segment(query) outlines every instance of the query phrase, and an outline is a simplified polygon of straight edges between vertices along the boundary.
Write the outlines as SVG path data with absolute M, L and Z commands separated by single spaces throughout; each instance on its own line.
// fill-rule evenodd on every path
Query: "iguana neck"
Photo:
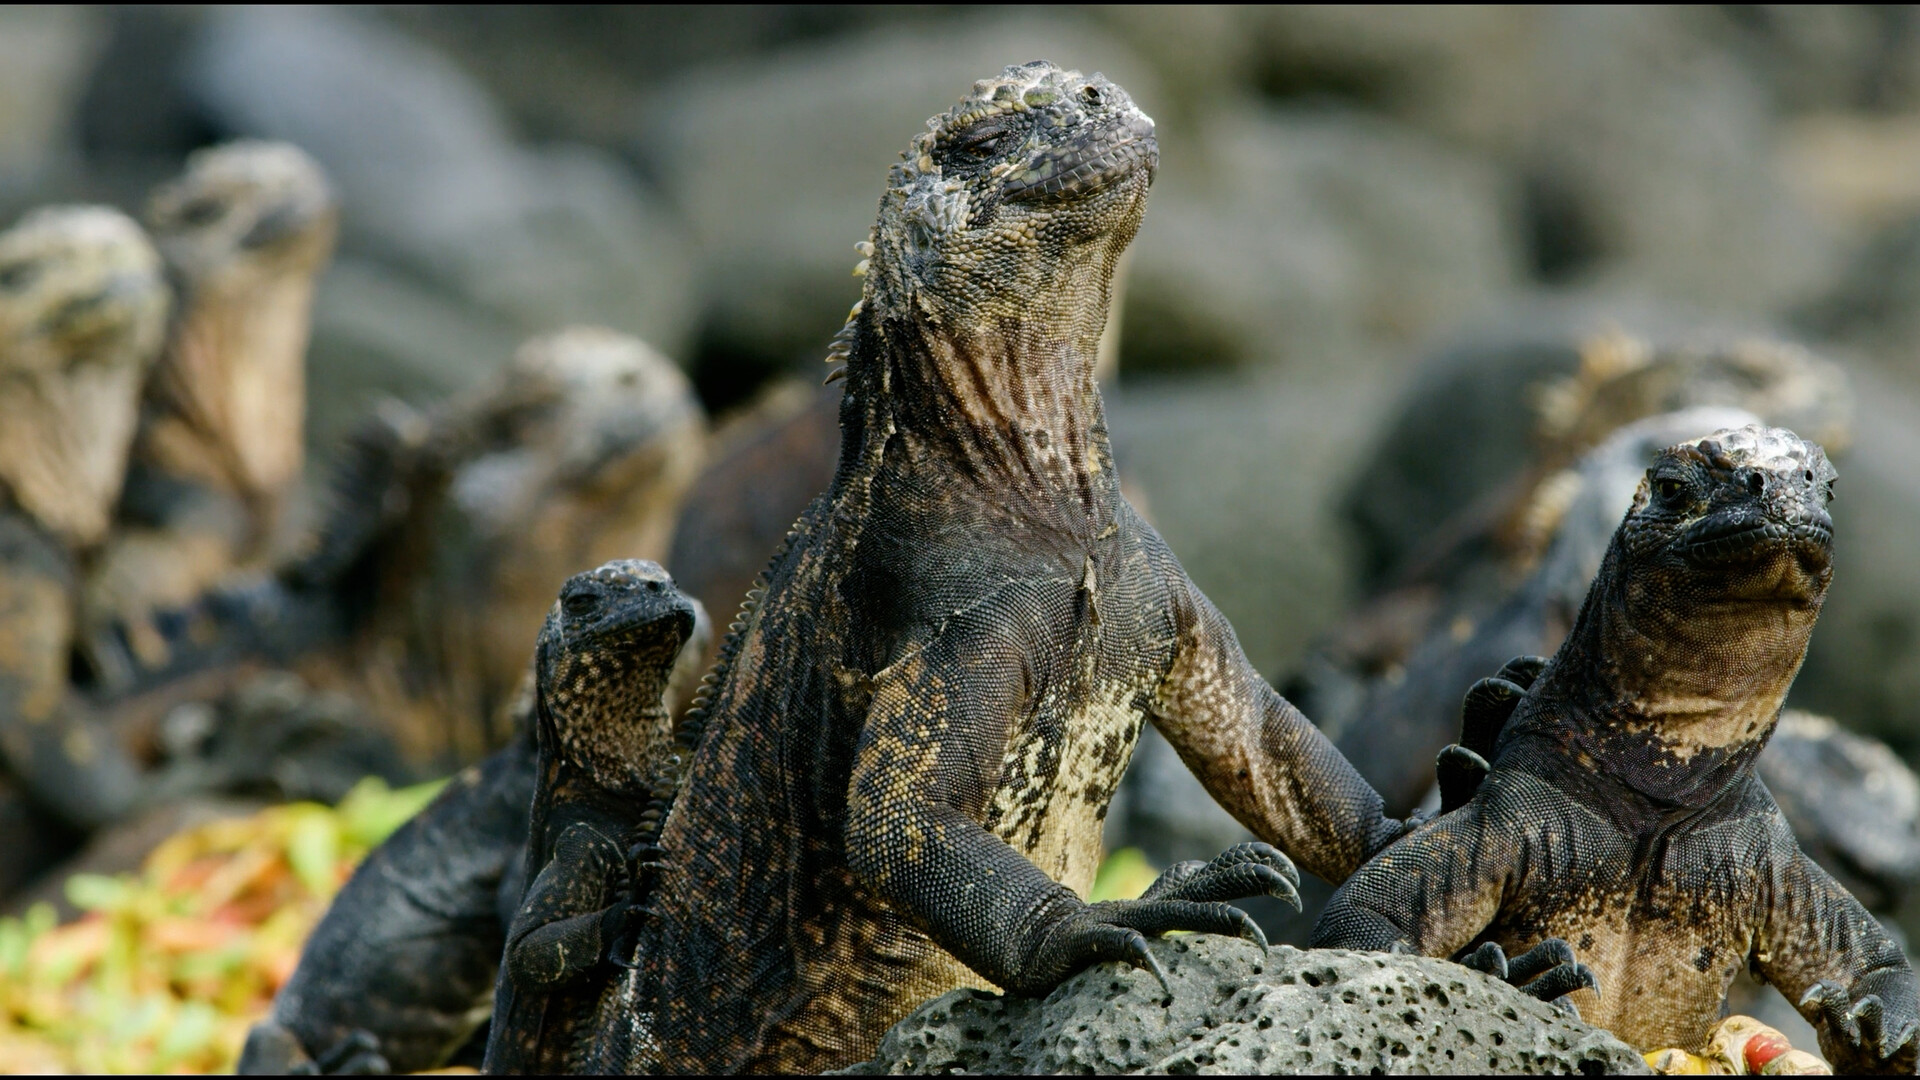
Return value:
M 844 409 L 840 488 L 879 471 L 938 473 L 948 485 L 957 481 L 1019 517 L 1074 533 L 1102 531 L 1114 518 L 1118 489 L 1101 398 L 1093 375 L 1105 303 L 1071 323 L 1023 317 L 948 328 L 926 313 L 909 319 L 861 315 L 849 359 L 849 384 Z
M 1658 802 L 1686 806 L 1702 805 L 1749 772 L 1771 734 L 1804 655 L 1818 606 L 1687 603 L 1686 593 L 1654 572 L 1628 573 L 1617 537 L 1564 644 L 1529 696 L 1527 715 L 1515 729 L 1569 737 L 1585 752 L 1593 769 Z
M 171 420 L 147 439 L 162 468 L 250 498 L 271 499 L 297 476 L 303 460 L 303 421 L 305 397 L 305 355 L 314 285 L 306 275 L 288 273 L 257 281 L 214 281 L 185 291 L 193 298 L 183 310 L 153 385 Z

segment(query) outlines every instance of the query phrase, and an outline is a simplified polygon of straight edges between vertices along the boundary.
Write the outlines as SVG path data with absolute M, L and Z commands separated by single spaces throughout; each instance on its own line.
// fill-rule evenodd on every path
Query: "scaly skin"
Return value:
M 237 1071 L 272 1075 L 292 1071 L 423 1071 L 456 1062 L 479 1063 L 487 1032 L 476 1029 L 493 1010 L 497 973 L 510 926 L 525 891 L 529 810 L 538 782 L 535 678 L 531 664 L 513 710 L 515 734 L 506 747 L 455 776 L 438 798 L 365 858 L 307 941 L 294 974 L 276 996 L 270 1016 L 251 1032 Z M 667 692 L 668 704 L 678 712 L 698 680 L 713 636 L 706 614 L 695 604 L 695 631 L 680 651 Z
M 1785 430 L 1751 426 L 1669 448 L 1648 472 L 1566 641 L 1499 733 L 1491 774 L 1470 801 L 1403 839 L 1343 884 L 1314 931 L 1315 946 L 1414 950 L 1449 957 L 1490 941 L 1513 953 L 1551 935 L 1571 942 L 1600 984 L 1572 995 L 1585 1018 L 1641 1048 L 1701 1047 L 1742 964 L 1787 995 L 1819 1029 L 1823 1052 L 1841 1071 L 1915 1071 L 1920 992 L 1904 955 L 1859 903 L 1803 854 L 1753 766 L 1777 721 L 1831 578 L 1832 522 L 1826 511 L 1834 475 L 1821 450 Z
M 819 1071 L 870 1058 L 883 1031 L 917 1003 L 961 984 L 1037 993 L 1103 959 L 1148 964 L 1144 936 L 1179 929 L 1258 935 L 1250 919 L 1224 901 L 1265 891 L 1292 896 L 1291 864 L 1263 843 L 1176 868 L 1148 900 L 1085 904 L 1100 848 L 1101 821 L 1145 719 L 1154 721 L 1228 809 L 1311 871 L 1337 881 L 1402 830 L 1330 744 L 1252 670 L 1228 625 L 1119 494 L 1094 372 L 1117 260 L 1138 229 L 1157 157 L 1151 121 L 1112 83 L 1036 62 L 988 80 L 915 139 L 892 173 L 870 241 L 865 297 L 834 347 L 847 357 L 842 450 L 833 483 L 804 513 L 727 642 L 708 696 L 685 735 L 698 749 L 662 836 L 661 879 L 635 955 L 640 969 L 613 989 L 617 1015 L 589 1067 L 613 1071 Z
M 159 256 L 136 224 L 116 211 L 97 206 L 40 209 L 0 235 L 0 758 L 36 801 L 73 825 L 90 827 L 111 819 L 127 806 L 136 788 L 134 765 L 68 687 L 79 577 L 107 531 L 136 421 L 140 387 L 160 345 L 169 301 Z
M 486 1058 L 488 1073 L 550 1073 L 577 1070 L 594 1037 L 610 948 L 626 931 L 636 902 L 644 902 L 650 872 L 630 865 L 630 849 L 658 840 L 661 811 L 678 787 L 680 765 L 667 693 L 676 656 L 694 631 L 697 610 L 656 563 L 622 559 L 568 580 L 542 631 L 536 651 L 538 780 L 532 804 L 526 867 L 528 887 L 509 929 Z
M 116 533 L 87 586 L 86 647 L 95 676 L 108 691 L 124 690 L 140 671 L 161 667 L 170 660 L 168 642 L 153 620 L 155 610 L 188 602 L 234 567 L 265 558 L 304 462 L 305 360 L 312 298 L 317 277 L 330 257 L 337 226 L 337 207 L 324 175 L 305 153 L 288 144 L 242 141 L 194 152 L 183 175 L 155 191 L 147 220 L 181 297 L 166 349 L 146 389 Z

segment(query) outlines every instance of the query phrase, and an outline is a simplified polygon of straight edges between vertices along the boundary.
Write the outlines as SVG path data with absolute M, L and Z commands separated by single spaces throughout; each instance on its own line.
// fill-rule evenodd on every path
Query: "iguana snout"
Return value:
M 607 646 L 648 640 L 675 654 L 693 630 L 695 615 L 692 601 L 675 587 L 670 576 L 656 563 L 646 560 L 613 560 L 594 570 L 571 577 L 561 588 L 555 611 L 558 635 L 572 643 L 587 637 Z

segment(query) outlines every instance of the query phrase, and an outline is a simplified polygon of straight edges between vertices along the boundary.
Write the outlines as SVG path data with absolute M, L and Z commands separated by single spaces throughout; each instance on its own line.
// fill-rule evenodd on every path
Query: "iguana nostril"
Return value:
M 1766 480 L 1763 474 L 1758 471 L 1748 473 L 1747 486 L 1750 493 L 1756 496 L 1761 495 L 1766 489 Z
M 1091 106 L 1097 107 L 1104 103 L 1104 96 L 1098 88 L 1093 86 L 1087 86 L 1080 92 L 1085 103 Z

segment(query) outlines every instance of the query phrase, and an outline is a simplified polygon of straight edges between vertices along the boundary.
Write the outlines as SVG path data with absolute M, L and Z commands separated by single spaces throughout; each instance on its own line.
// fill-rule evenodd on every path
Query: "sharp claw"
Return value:
M 1270 944 L 1264 932 L 1257 922 L 1244 912 L 1237 909 L 1241 928 L 1241 937 L 1254 943 L 1264 952 L 1270 951 Z
M 1829 998 L 1835 994 L 1840 992 L 1838 987 L 1827 981 L 1817 981 L 1803 995 L 1797 1003 L 1797 1008 L 1804 1008 L 1810 1005 L 1824 1006 Z
M 1858 1020 L 1871 1009 L 1876 1018 L 1882 1010 L 1882 1004 L 1877 995 L 1870 994 L 1863 997 L 1848 1009 L 1846 1015 L 1850 1019 Z
M 1293 907 L 1297 913 L 1303 910 L 1302 901 L 1296 888 L 1291 885 L 1281 888 L 1276 888 L 1269 891 L 1269 895 Z
M 1162 965 L 1149 949 L 1144 935 L 1134 931 L 1129 934 L 1127 940 L 1129 956 L 1129 962 L 1150 972 L 1160 984 L 1165 995 L 1164 1004 L 1170 1005 L 1172 1000 L 1172 992 L 1170 980 Z
M 1575 1021 L 1582 1021 L 1582 1017 L 1575 1003 L 1569 997 L 1563 996 L 1549 1001 L 1550 1006 L 1568 1018 Z
M 1509 979 L 1509 963 L 1499 943 L 1490 941 L 1484 943 L 1460 961 L 1463 966 L 1485 973 L 1504 982 Z
M 1883 1060 L 1892 1057 L 1920 1031 L 1920 1021 L 1909 1021 L 1898 1030 L 1897 1035 L 1882 1034 L 1880 1055 Z

